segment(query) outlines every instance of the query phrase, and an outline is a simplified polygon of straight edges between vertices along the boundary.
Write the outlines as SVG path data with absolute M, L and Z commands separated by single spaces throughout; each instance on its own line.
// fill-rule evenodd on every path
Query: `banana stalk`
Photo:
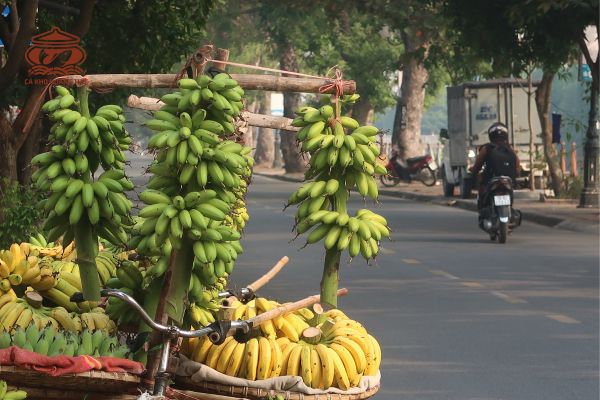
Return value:
M 100 282 L 95 260 L 98 253 L 98 237 L 93 233 L 93 229 L 86 216 L 78 224 L 74 226 L 74 230 L 75 244 L 77 253 L 79 269 L 82 285 L 82 290 L 85 300 L 92 301 L 100 301 Z
M 341 255 L 341 251 L 334 247 L 333 248 L 326 250 L 324 266 L 322 278 L 320 285 L 321 297 L 321 301 L 337 309 L 337 292 L 339 284 L 339 267 Z M 333 210 L 342 213 L 347 213 L 347 203 L 349 195 L 345 187 L 340 187 L 334 196 L 334 206 Z
M 80 268 L 80 273 L 82 284 L 82 291 L 85 299 L 89 301 L 100 301 L 100 283 L 95 260 L 98 253 L 98 237 L 93 232 L 93 228 L 86 215 L 74 226 L 74 237 L 78 260 L 78 264 Z M 90 116 L 88 105 L 88 97 L 89 91 L 85 86 L 77 89 L 80 102 L 80 109 L 83 116 L 89 118 Z
M 191 277 L 194 260 L 193 241 L 188 238 L 183 238 L 181 244 L 181 249 L 176 251 L 173 269 L 172 270 L 172 279 L 170 288 L 165 300 L 165 308 L 167 315 L 179 325 L 183 322 L 183 318 L 186 307 L 189 284 Z

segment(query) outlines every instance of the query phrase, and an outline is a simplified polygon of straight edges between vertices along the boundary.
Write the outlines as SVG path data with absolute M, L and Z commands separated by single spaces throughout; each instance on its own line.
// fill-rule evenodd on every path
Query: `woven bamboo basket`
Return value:
M 32 370 L 24 369 L 13 366 L 0 366 L 0 379 L 5 380 L 9 386 L 25 390 L 29 393 L 28 399 L 84 399 L 91 400 L 96 399 L 101 400 L 106 399 L 125 400 L 137 398 L 138 388 L 141 378 L 133 374 L 116 372 L 90 371 L 78 374 L 58 376 L 56 377 Z
M 278 391 L 228 385 L 206 382 L 199 383 L 193 382 L 188 378 L 177 377 L 176 381 L 175 388 L 186 390 L 184 394 L 199 399 L 203 399 L 202 394 L 207 393 L 254 400 L 262 400 L 269 396 L 281 395 L 287 400 L 361 400 L 369 398 L 375 395 L 379 391 L 379 386 L 374 387 L 362 393 L 356 394 L 318 394 L 312 395 L 288 391 Z

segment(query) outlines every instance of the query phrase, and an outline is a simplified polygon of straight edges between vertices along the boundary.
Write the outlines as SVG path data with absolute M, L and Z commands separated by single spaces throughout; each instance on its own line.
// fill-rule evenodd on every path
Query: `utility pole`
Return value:
M 589 118 L 584 149 L 584 187 L 581 195 L 579 207 L 599 207 L 600 188 L 598 167 L 600 167 L 599 156 L 600 158 L 600 144 L 599 140 L 600 122 L 598 119 L 598 97 L 600 93 L 600 77 L 598 53 L 595 54 L 596 61 L 593 59 L 587 42 L 591 43 L 586 31 L 585 36 L 579 37 L 579 45 L 585 59 L 589 67 L 591 75 L 591 90 Z M 597 37 L 598 27 L 596 27 L 596 42 L 598 41 Z
M 599 134 L 600 128 L 600 122 L 597 117 L 597 105 L 594 105 L 594 113 L 590 112 L 590 117 L 584 149 L 584 166 L 583 170 L 584 176 L 584 187 L 581 195 L 579 207 L 599 207 L 599 200 L 600 192 L 598 167 L 600 166 L 599 160 L 600 152 Z M 597 104 L 597 95 L 592 97 L 592 102 Z

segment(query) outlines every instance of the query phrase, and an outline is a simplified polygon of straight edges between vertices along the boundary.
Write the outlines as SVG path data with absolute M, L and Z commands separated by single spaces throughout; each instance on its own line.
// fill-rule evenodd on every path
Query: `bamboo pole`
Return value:
M 73 86 L 82 79 L 86 79 L 86 85 L 93 89 L 123 87 L 152 88 L 167 88 L 176 87 L 176 74 L 91 74 L 86 76 L 74 75 L 64 76 L 56 83 L 67 86 Z M 318 78 L 286 77 L 260 74 L 231 74 L 232 78 L 236 80 L 241 87 L 246 90 L 259 90 L 285 92 L 319 93 L 321 87 L 332 82 L 331 80 Z M 355 81 L 350 80 L 342 82 L 344 94 L 353 94 L 357 90 Z M 333 87 L 323 92 L 329 94 L 336 93 Z
M 284 266 L 288 263 L 289 259 L 287 256 L 284 256 L 265 274 L 261 277 L 252 283 L 246 286 L 254 292 L 258 290 L 270 281 L 273 277 L 279 273 Z
M 241 118 L 245 120 L 249 126 L 268 128 L 290 131 L 299 131 L 300 127 L 295 127 L 291 125 L 292 119 L 284 117 L 260 114 L 243 111 L 241 114 Z M 149 97 L 139 97 L 133 94 L 128 97 L 127 105 L 132 108 L 154 111 L 158 110 L 165 104 L 158 99 Z
M 315 303 L 319 303 L 321 299 L 321 295 L 313 295 L 301 300 L 278 307 L 270 310 L 264 313 L 258 315 L 250 319 L 249 322 L 252 322 L 253 326 L 257 326 L 266 321 L 271 320 L 278 317 L 289 313 L 302 308 L 310 306 Z M 342 288 L 337 291 L 336 296 L 343 296 L 348 293 L 348 289 Z

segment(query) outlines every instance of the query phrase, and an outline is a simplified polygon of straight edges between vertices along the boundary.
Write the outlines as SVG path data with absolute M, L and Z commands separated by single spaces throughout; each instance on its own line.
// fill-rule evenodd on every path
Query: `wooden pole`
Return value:
M 278 317 L 299 309 L 310 306 L 315 303 L 319 303 L 321 299 L 321 295 L 313 295 L 301 300 L 278 307 L 270 310 L 264 313 L 258 315 L 254 317 L 249 320 L 253 323 L 253 326 L 257 326 L 266 321 L 271 320 Z M 349 289 L 342 288 L 337 291 L 336 295 L 339 297 L 347 294 Z
M 570 172 L 571 176 L 576 177 L 578 176 L 577 159 L 577 154 L 576 156 L 577 151 L 576 146 L 577 148 L 576 142 L 572 142 L 571 144 L 570 163 Z
M 282 268 L 286 265 L 289 260 L 288 256 L 284 256 L 265 274 L 261 277 L 252 283 L 246 286 L 250 289 L 255 292 L 269 282 L 273 277 L 279 273 Z
M 73 86 L 84 78 L 86 83 L 91 89 L 104 88 L 129 87 L 146 88 L 167 88 L 176 87 L 175 74 L 92 74 L 87 76 L 73 75 L 63 77 L 55 82 L 60 85 Z M 321 87 L 332 82 L 331 80 L 318 78 L 286 77 L 260 74 L 231 74 L 232 78 L 236 80 L 241 87 L 246 90 L 260 90 L 286 92 L 318 93 Z M 350 80 L 342 82 L 344 94 L 353 94 L 357 90 L 355 81 Z M 324 92 L 329 94 L 336 93 L 333 87 Z
M 154 381 L 160 363 L 161 353 L 161 348 L 158 348 L 162 342 L 162 333 L 153 330 L 149 344 L 149 351 L 144 382 L 146 389 L 151 390 L 153 389 Z M 174 249 L 171 253 L 167 270 L 164 275 L 163 285 L 154 320 L 160 324 L 166 325 L 168 321 L 168 316 L 165 310 L 167 295 L 170 289 L 171 285 L 173 270 L 176 260 L 176 252 Z
M 284 117 L 260 114 L 243 111 L 241 114 L 241 118 L 245 120 L 249 126 L 269 128 L 295 132 L 301 129 L 291 125 L 292 119 Z M 128 107 L 154 111 L 158 110 L 165 104 L 158 99 L 149 97 L 139 97 L 133 94 L 128 97 L 127 103 Z

